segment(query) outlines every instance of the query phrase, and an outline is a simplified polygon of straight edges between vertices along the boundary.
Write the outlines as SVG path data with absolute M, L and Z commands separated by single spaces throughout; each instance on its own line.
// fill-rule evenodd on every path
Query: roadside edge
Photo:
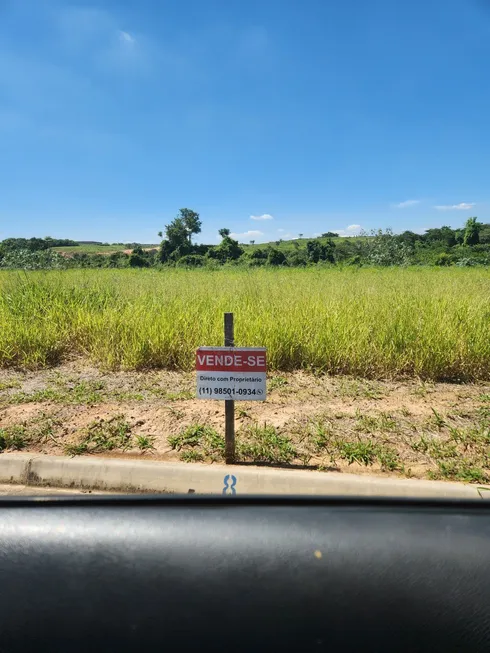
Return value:
M 171 463 L 95 457 L 70 457 L 11 453 L 0 455 L 0 483 L 22 484 L 27 486 L 90 489 L 135 493 L 183 493 L 255 495 L 261 494 L 283 495 L 361 496 L 473 498 L 490 499 L 490 487 L 450 482 L 409 479 L 387 478 L 342 473 L 276 469 L 256 467 Z

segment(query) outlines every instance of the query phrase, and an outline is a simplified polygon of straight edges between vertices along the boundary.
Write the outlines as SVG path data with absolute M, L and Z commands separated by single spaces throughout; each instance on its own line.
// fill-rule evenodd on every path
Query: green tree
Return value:
M 374 265 L 384 266 L 403 265 L 408 264 L 410 260 L 410 248 L 404 242 L 399 240 L 393 233 L 391 229 L 387 229 L 383 232 L 382 228 L 371 232 L 369 236 L 360 244 L 362 248 L 359 253 L 360 257 L 365 260 Z
M 307 241 L 306 245 L 307 257 L 310 262 L 317 263 L 320 261 L 327 261 L 334 262 L 334 257 L 335 243 L 330 239 L 324 244 L 317 240 L 311 240 Z
M 183 256 L 193 252 L 192 241 L 192 234 L 200 233 L 201 229 L 201 222 L 199 218 L 199 214 L 187 208 L 183 208 L 170 224 L 165 226 L 165 239 L 162 240 L 159 251 L 159 258 L 161 262 L 166 262 L 170 260 L 177 260 Z M 163 233 L 159 231 L 158 235 L 163 238 Z
M 478 244 L 480 241 L 479 234 L 481 229 L 483 225 L 477 221 L 477 217 L 469 217 L 465 225 L 464 240 L 464 245 L 469 246 Z
M 285 254 L 280 250 L 276 248 L 271 247 L 268 251 L 267 262 L 270 265 L 277 266 L 286 264 L 287 260 Z
M 451 227 L 447 226 L 443 226 L 439 228 L 434 228 L 426 230 L 424 235 L 424 239 L 426 242 L 431 244 L 439 242 L 449 247 L 453 247 L 456 243 L 456 233 Z
M 220 245 L 210 250 L 207 255 L 210 258 L 217 259 L 223 263 L 227 261 L 238 260 L 244 251 L 240 246 L 238 242 L 230 237 L 230 229 L 224 228 L 219 230 L 219 233 L 222 238 Z
M 479 239 L 481 244 L 490 244 L 490 224 L 483 224 L 483 225 L 479 233 Z
M 142 268 L 145 267 L 149 267 L 149 262 L 145 257 L 140 254 L 136 253 L 133 251 L 129 258 L 129 266 L 132 267 L 138 267 Z
M 192 234 L 196 234 L 201 232 L 201 228 L 202 224 L 198 213 L 194 211 L 187 208 L 183 208 L 179 210 L 180 215 L 178 216 L 182 221 L 182 223 L 188 234 L 189 245 L 191 245 Z

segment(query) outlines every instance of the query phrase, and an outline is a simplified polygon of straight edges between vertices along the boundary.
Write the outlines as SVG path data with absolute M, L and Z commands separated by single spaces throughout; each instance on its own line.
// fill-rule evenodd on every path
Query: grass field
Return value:
M 343 269 L 172 270 L 76 270 L 26 273 L 6 271 L 0 273 L 0 365 L 32 368 L 57 365 L 78 355 L 105 369 L 143 369 L 147 368 L 192 369 L 196 346 L 222 344 L 223 311 L 235 312 L 236 345 L 266 345 L 271 369 L 289 371 L 299 369 L 372 378 L 409 376 L 437 380 L 463 381 L 490 380 L 490 270 L 480 269 Z
M 117 245 L 109 244 L 105 245 L 99 244 L 83 244 L 76 246 L 67 246 L 53 247 L 53 251 L 66 253 L 67 254 L 76 254 L 74 253 L 83 254 L 108 254 L 116 252 L 121 252 L 127 249 L 124 245 Z M 153 245 L 143 244 L 143 248 L 153 248 L 158 249 L 159 245 L 157 244 Z

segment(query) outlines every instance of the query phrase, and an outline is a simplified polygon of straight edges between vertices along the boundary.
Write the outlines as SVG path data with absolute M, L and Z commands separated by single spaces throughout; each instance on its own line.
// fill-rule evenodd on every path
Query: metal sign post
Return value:
M 235 461 L 235 424 L 234 399 L 225 399 L 225 460 L 226 464 L 233 464 Z M 233 313 L 224 313 L 224 347 L 234 347 L 234 318 Z
M 234 347 L 234 322 L 233 313 L 224 313 L 224 347 L 199 347 L 196 352 L 196 395 L 198 399 L 225 401 L 225 459 L 227 464 L 235 463 L 235 433 L 234 404 L 235 400 L 248 401 L 262 401 L 266 399 L 266 349 L 262 347 Z

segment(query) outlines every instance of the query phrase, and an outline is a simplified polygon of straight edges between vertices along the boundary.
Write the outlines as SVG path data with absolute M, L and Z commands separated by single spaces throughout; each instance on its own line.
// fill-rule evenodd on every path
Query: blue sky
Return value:
M 156 242 L 156 234 L 183 206 L 195 209 L 203 220 L 202 242 L 218 242 L 217 229 L 226 225 L 244 242 L 312 235 L 330 230 L 353 235 L 361 228 L 424 229 L 445 224 L 458 227 L 472 214 L 490 223 L 490 83 L 490 2 L 484 0 L 107 0 L 0 0 L 0 237 L 44 235 L 94 240 Z

